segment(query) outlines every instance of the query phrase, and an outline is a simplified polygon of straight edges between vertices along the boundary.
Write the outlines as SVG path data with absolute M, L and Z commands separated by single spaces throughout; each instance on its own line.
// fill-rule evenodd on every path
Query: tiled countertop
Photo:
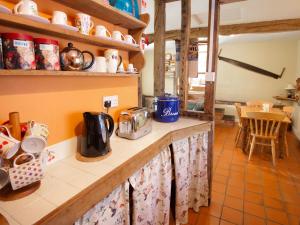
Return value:
M 45 176 L 39 189 L 34 193 L 22 199 L 8 202 L 0 201 L 0 213 L 6 217 L 10 224 L 33 224 L 45 217 L 54 210 L 65 205 L 68 200 L 72 200 L 87 188 L 99 181 L 105 176 L 121 166 L 133 157 L 148 148 L 153 144 L 172 132 L 177 132 L 177 136 L 181 129 L 183 133 L 180 135 L 184 135 L 185 129 L 192 127 L 210 127 L 209 122 L 184 118 L 180 118 L 180 120 L 174 123 L 160 123 L 153 121 L 153 128 L 151 133 L 137 140 L 128 140 L 112 135 L 111 142 L 112 153 L 106 158 L 97 162 L 84 162 L 78 161 L 75 157 L 76 150 L 74 148 L 74 154 L 47 167 Z

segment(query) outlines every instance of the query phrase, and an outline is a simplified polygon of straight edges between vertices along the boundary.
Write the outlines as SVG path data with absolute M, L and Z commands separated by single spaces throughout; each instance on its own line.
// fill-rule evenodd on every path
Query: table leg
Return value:
M 287 150 L 286 148 L 287 148 L 285 140 L 287 132 L 288 124 L 286 123 L 282 123 L 279 130 L 278 144 L 279 148 L 279 157 L 282 158 L 284 157 L 284 152 L 288 151 Z

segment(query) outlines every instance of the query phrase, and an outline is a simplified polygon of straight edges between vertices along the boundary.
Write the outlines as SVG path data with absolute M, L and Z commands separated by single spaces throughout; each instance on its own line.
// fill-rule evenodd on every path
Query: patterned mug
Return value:
M 85 35 L 89 35 L 90 33 L 90 32 L 94 26 L 94 24 L 92 20 L 91 21 L 91 16 L 83 13 L 77 13 L 76 15 L 75 22 L 76 26 L 79 30 L 79 32 Z
M 8 128 L 4 126 L 0 126 L 0 130 L 3 129 L 6 131 L 7 135 L 4 133 L 0 131 L 0 156 L 6 159 L 10 159 L 11 158 L 16 154 L 19 149 L 20 145 L 20 141 L 19 141 L 12 137 L 12 136 L 10 133 Z

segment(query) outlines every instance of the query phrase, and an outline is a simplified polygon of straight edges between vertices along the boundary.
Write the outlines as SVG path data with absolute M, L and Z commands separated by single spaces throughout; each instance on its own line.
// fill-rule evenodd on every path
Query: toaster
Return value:
M 150 113 L 146 108 L 136 107 L 132 107 L 134 108 L 129 108 L 121 112 L 119 118 L 117 133 L 118 136 L 121 137 L 129 139 L 137 139 L 144 136 L 152 131 L 152 120 L 151 118 Z

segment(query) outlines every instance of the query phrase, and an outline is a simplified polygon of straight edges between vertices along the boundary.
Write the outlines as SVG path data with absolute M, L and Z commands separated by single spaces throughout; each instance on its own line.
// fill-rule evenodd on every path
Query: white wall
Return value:
M 142 86 L 143 94 L 146 95 L 150 95 L 152 96 L 154 92 L 154 44 L 150 44 L 145 50 L 144 54 L 146 63 L 144 69 L 143 67 L 142 76 Z M 173 79 L 171 78 L 166 78 L 165 81 L 165 92 L 173 94 Z M 170 41 L 166 42 L 166 53 L 176 54 L 175 43 L 175 41 Z
M 289 39 L 280 39 L 282 40 L 263 41 L 232 43 L 225 43 L 220 45 L 222 52 L 222 56 L 238 60 L 261 68 L 277 74 L 280 74 L 283 67 L 286 67 L 286 71 L 281 79 L 273 79 L 238 67 L 222 61 L 219 61 L 218 66 L 218 72 L 216 92 L 216 98 L 219 100 L 244 101 L 259 99 L 271 101 L 274 101 L 273 96 L 285 93 L 284 88 L 290 83 L 295 83 L 297 48 L 297 40 Z

